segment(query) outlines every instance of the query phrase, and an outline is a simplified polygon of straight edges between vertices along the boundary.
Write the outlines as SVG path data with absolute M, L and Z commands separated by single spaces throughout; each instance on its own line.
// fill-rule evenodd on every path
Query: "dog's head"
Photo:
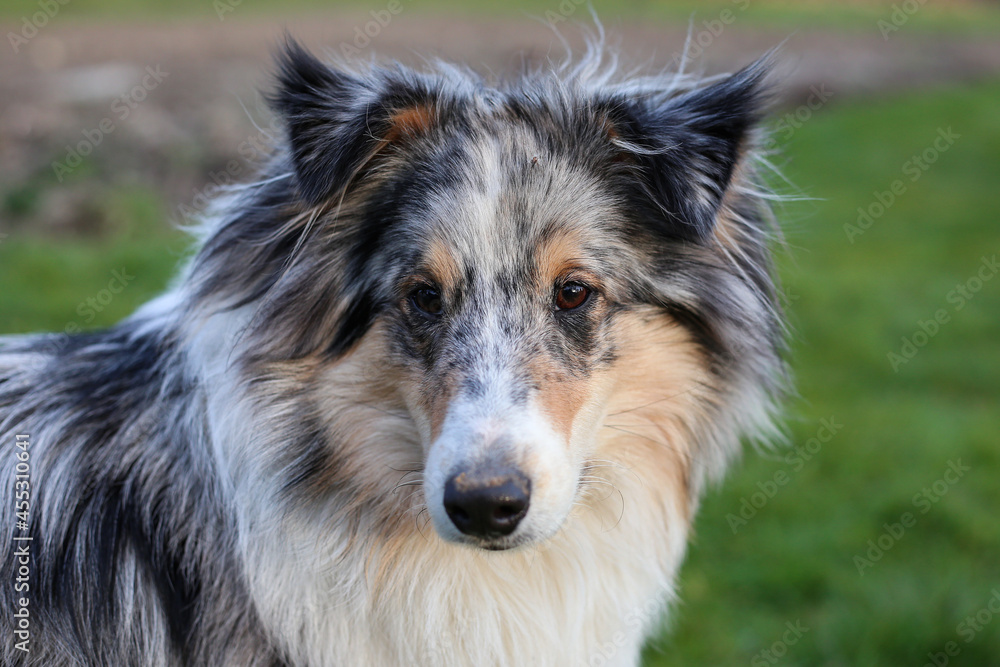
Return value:
M 292 44 L 284 53 L 274 105 L 287 127 L 288 150 L 279 157 L 282 168 L 246 210 L 207 244 L 204 258 L 259 235 L 256 250 L 231 259 L 207 285 L 243 281 L 238 303 L 263 302 L 255 355 L 270 362 L 316 356 L 336 366 L 370 340 L 364 363 L 378 376 L 379 396 L 392 395 L 419 437 L 409 456 L 423 474 L 423 497 L 437 533 L 446 540 L 499 550 L 543 539 L 559 530 L 588 481 L 596 480 L 594 460 L 669 470 L 681 495 L 696 494 L 701 479 L 732 452 L 734 439 L 760 421 L 779 374 L 780 337 L 766 245 L 767 227 L 751 181 L 754 126 L 760 117 L 764 66 L 759 63 L 708 86 L 681 86 L 671 77 L 608 83 L 586 67 L 531 74 L 493 87 L 468 72 L 445 67 L 426 74 L 395 67 L 358 74 L 331 68 Z M 394 483 L 399 480 L 389 459 L 370 451 L 353 455 L 371 457 Z M 406 446 L 372 440 L 364 446 L 406 452 Z M 347 460 L 343 444 L 326 446 Z M 652 426 L 633 423 L 643 413 Z

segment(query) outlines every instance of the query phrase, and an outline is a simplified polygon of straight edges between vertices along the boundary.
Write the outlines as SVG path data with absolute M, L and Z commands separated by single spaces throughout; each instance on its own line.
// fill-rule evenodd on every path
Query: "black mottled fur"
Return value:
M 13 650 L 11 613 L 0 614 L 3 665 L 232 665 L 268 667 L 294 663 L 281 647 L 297 645 L 298 636 L 275 637 L 259 615 L 239 546 L 239 516 L 255 510 L 227 502 L 230 479 L 215 450 L 246 445 L 215 442 L 207 405 L 216 395 L 212 375 L 194 372 L 200 324 L 217 314 L 247 312 L 245 327 L 215 355 L 230 355 L 261 415 L 286 410 L 265 424 L 281 444 L 270 460 L 278 491 L 266 497 L 304 506 L 316 495 L 344 492 L 340 487 L 318 488 L 343 462 L 339 443 L 328 441 L 308 384 L 290 390 L 276 369 L 307 360 L 330 364 L 352 351 L 377 322 L 386 322 L 397 355 L 386 364 L 416 363 L 431 377 L 482 364 L 519 364 L 543 354 L 557 360 L 566 377 L 582 378 L 615 362 L 614 326 L 619 316 L 652 307 L 689 331 L 721 385 L 739 379 L 777 397 L 783 382 L 781 323 L 767 246 L 773 231 L 761 201 L 731 189 L 736 168 L 753 149 L 753 128 L 763 111 L 765 64 L 761 62 L 710 86 L 588 83 L 585 77 L 540 71 L 494 85 L 462 69 L 419 73 L 398 66 L 357 73 L 329 67 L 292 42 L 279 58 L 278 85 L 271 102 L 287 131 L 257 182 L 234 190 L 209 225 L 171 305 L 138 314 L 111 330 L 72 337 L 37 337 L 0 341 L 0 434 L 4 534 L 12 535 L 13 465 L 9 450 L 16 432 L 33 438 L 32 597 L 33 654 Z M 405 282 L 420 270 L 435 205 L 495 187 L 489 167 L 502 174 L 505 267 L 488 273 L 477 256 L 460 257 L 461 283 L 444 296 L 447 309 L 438 319 L 419 316 L 406 303 Z M 540 204 L 559 195 L 559 174 L 570 174 L 619 212 L 596 230 L 591 255 L 611 279 L 578 310 L 555 313 L 540 307 L 535 252 L 566 220 L 535 220 Z M 417 135 L 392 138 L 394 113 L 416 107 L 432 109 L 432 126 Z M 740 253 L 725 257 L 714 245 L 713 229 L 722 210 L 738 219 Z M 498 305 L 500 342 L 488 339 L 479 326 Z M 510 392 L 526 397 L 536 380 L 519 370 Z M 0 580 L 13 581 L 18 565 L 5 545 Z M 498 165 L 482 165 L 481 147 L 496 147 Z M 13 587 L 5 584 L 0 595 L 5 611 L 14 608 Z M 459 386 L 472 395 L 485 391 L 470 374 Z M 463 220 L 433 221 L 461 237 Z M 731 295 L 733 285 L 745 290 L 743 302 Z

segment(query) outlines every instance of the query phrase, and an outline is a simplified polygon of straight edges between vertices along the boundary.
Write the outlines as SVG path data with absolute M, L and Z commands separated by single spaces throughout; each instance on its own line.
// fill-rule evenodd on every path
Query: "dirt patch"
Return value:
M 0 229 L 98 234 L 107 223 L 107 202 L 123 191 L 144 191 L 166 209 L 164 218 L 182 221 L 202 208 L 213 184 L 248 179 L 254 162 L 262 156 L 273 130 L 260 90 L 268 89 L 272 53 L 286 29 L 309 46 L 356 58 L 380 57 L 418 65 L 426 55 L 458 61 L 488 72 L 507 72 L 529 62 L 562 57 L 563 49 L 547 25 L 527 19 L 507 20 L 409 14 L 404 12 L 376 30 L 365 11 L 331 13 L 285 21 L 233 16 L 221 21 L 159 23 L 65 24 L 54 21 L 14 54 L 0 59 Z M 821 30 L 786 31 L 742 26 L 738 21 L 717 35 L 704 35 L 697 65 L 709 73 L 735 69 L 787 39 L 782 51 L 781 85 L 788 105 L 800 104 L 820 88 L 834 104 L 858 95 L 880 95 L 904 89 L 996 77 L 1000 69 L 1000 41 L 986 37 L 945 37 L 899 31 L 885 41 L 873 24 L 871 31 L 851 33 Z M 677 61 L 687 26 L 624 23 L 607 27 L 627 60 L 662 67 Z M 580 38 L 570 35 L 570 42 L 579 48 Z

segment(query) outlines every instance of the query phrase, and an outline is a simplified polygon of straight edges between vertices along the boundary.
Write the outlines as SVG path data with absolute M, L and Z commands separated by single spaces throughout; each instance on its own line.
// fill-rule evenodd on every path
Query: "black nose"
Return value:
M 530 494 L 530 481 L 517 470 L 505 470 L 464 471 L 454 475 L 446 482 L 444 493 L 444 508 L 455 526 L 464 534 L 480 537 L 496 537 L 508 535 L 513 532 L 528 510 Z

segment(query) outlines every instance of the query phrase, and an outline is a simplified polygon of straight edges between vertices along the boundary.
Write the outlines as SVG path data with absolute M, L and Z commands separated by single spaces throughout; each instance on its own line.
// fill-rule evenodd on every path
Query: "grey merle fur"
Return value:
M 236 509 L 227 502 L 225 472 L 217 465 L 204 405 L 213 385 L 189 369 L 188 324 L 212 312 L 252 307 L 255 314 L 233 353 L 233 363 L 245 365 L 248 393 L 262 364 L 319 355 L 332 360 L 344 355 L 398 299 L 389 286 L 418 259 L 422 230 L 411 222 L 430 198 L 447 198 L 456 184 L 483 178 L 469 149 L 480 136 L 501 136 L 515 125 L 581 173 L 599 180 L 625 216 L 608 233 L 643 252 L 641 271 L 622 275 L 629 304 L 652 304 L 691 330 L 721 382 L 739 376 L 776 394 L 782 381 L 781 324 L 767 248 L 773 230 L 759 197 L 748 191 L 732 198 L 744 238 L 731 268 L 703 254 L 740 157 L 753 150 L 753 130 L 764 108 L 766 63 L 759 62 L 711 86 L 689 83 L 669 75 L 619 81 L 595 71 L 595 61 L 559 72 L 543 69 L 494 83 L 463 69 L 441 64 L 423 73 L 398 66 L 356 71 L 329 67 L 292 42 L 282 53 L 272 105 L 288 130 L 257 181 L 235 190 L 201 235 L 204 242 L 183 276 L 180 301 L 167 311 L 143 311 L 109 330 L 72 337 L 15 337 L 0 345 L 0 436 L 4 535 L 13 535 L 13 434 L 30 433 L 32 445 L 31 593 L 32 651 L 28 656 L 12 648 L 13 584 L 2 586 L 0 662 L 6 665 L 283 665 L 286 659 L 257 617 L 238 550 Z M 605 364 L 614 353 L 599 337 L 615 312 L 597 318 L 571 314 L 553 345 L 567 358 Z M 304 418 L 292 437 L 289 497 L 323 466 L 321 431 Z M 384 143 L 395 111 L 423 104 L 433 109 L 434 120 L 427 132 L 387 148 Z M 431 365 L 444 351 L 435 348 L 434 322 L 396 322 L 400 348 Z M 495 288 L 514 299 L 531 268 L 530 253 Z M 726 284 L 735 277 L 749 286 L 759 303 L 748 305 L 732 298 Z M 0 579 L 12 583 L 17 568 L 7 541 Z M 514 182 L 525 167 L 513 159 L 504 167 Z M 509 224 L 531 227 L 514 205 Z M 468 284 L 477 280 L 475 264 L 464 267 Z

